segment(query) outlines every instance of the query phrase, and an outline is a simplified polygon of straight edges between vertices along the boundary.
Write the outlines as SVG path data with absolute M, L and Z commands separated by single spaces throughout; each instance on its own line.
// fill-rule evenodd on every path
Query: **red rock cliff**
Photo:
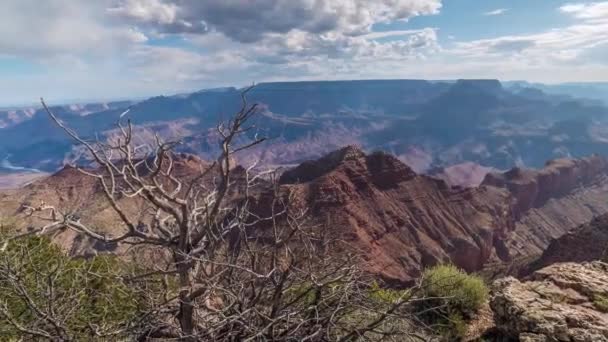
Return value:
M 389 280 L 406 282 L 418 276 L 423 267 L 450 260 L 468 271 L 478 270 L 493 253 L 496 246 L 513 226 L 507 191 L 493 187 L 464 188 L 450 188 L 444 181 L 417 174 L 393 156 L 378 152 L 367 156 L 356 147 L 347 147 L 318 160 L 305 163 L 298 167 L 283 174 L 281 182 L 284 189 L 289 189 L 322 222 L 329 222 L 329 227 L 340 231 L 341 235 L 361 250 L 367 268 Z
M 549 199 L 562 197 L 581 187 L 589 186 L 598 180 L 598 175 L 605 174 L 608 170 L 608 161 L 604 158 L 596 155 L 581 159 L 558 159 L 547 162 L 543 169 L 537 170 L 514 168 L 504 173 L 490 173 L 485 178 L 481 185 L 495 186 L 508 189 L 513 196 L 518 214 L 522 214 L 533 208 L 541 208 Z
M 510 232 L 504 241 L 508 258 L 516 258 L 540 255 L 549 245 L 554 240 L 565 234 L 570 230 L 599 216 L 608 212 L 608 162 L 605 158 L 598 156 L 592 156 L 587 158 L 577 159 L 560 159 L 548 162 L 542 170 L 535 170 L 515 168 L 505 173 L 495 173 L 487 175 L 483 183 L 487 186 L 494 186 L 506 189 L 511 193 L 515 215 L 517 219 L 514 231 Z

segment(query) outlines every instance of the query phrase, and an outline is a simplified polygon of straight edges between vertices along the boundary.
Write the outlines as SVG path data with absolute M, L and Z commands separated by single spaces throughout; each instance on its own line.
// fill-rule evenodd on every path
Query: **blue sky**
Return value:
M 167 94 L 212 87 L 278 80 L 344 79 L 362 78 L 424 78 L 428 79 L 493 78 L 553 83 L 579 81 L 608 81 L 608 1 L 514 0 L 253 0 L 108 0 L 86 1 L 58 0 L 4 0 L 0 14 L 0 106 L 34 103 L 41 95 L 54 102 L 141 97 L 160 94 Z
M 435 27 L 440 28 L 441 36 L 444 38 L 450 35 L 460 40 L 470 40 L 495 37 L 507 35 L 537 33 L 551 28 L 562 27 L 573 22 L 570 17 L 559 11 L 559 7 L 572 2 L 556 0 L 511 0 L 507 1 L 489 0 L 484 1 L 476 0 L 453 0 L 451 1 L 443 1 L 441 11 L 436 15 L 414 17 L 407 23 L 396 22 L 388 25 L 383 25 L 384 29 L 407 25 L 414 28 Z

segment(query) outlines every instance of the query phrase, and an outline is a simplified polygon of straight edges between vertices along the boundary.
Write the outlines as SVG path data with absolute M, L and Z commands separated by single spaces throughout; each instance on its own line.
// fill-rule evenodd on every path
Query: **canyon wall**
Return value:
M 484 180 L 483 185 L 499 187 L 507 190 L 511 193 L 516 222 L 514 231 L 510 232 L 505 242 L 510 258 L 516 258 L 540 254 L 548 247 L 552 240 L 558 238 L 570 230 L 608 212 L 608 201 L 606 200 L 608 192 L 608 162 L 604 157 L 595 156 L 579 159 L 560 159 L 548 162 L 543 169 L 537 170 L 515 168 L 505 173 L 489 173 Z
M 423 268 L 442 262 L 451 262 L 468 271 L 478 271 L 487 264 L 511 262 L 515 259 L 540 255 L 553 241 L 579 225 L 608 212 L 608 180 L 606 159 L 595 156 L 579 160 L 562 159 L 550 162 L 541 170 L 514 169 L 505 173 L 489 173 L 481 186 L 469 188 L 448 185 L 445 181 L 418 174 L 394 156 L 380 152 L 366 154 L 357 147 L 349 146 L 284 172 L 279 179 L 279 191 L 290 195 L 291 205 L 306 209 L 315 223 L 345 242 L 357 252 L 365 269 L 380 276 L 390 283 L 404 284 L 419 276 Z M 79 214 L 84 222 L 103 225 L 107 233 L 114 233 L 120 224 L 95 181 L 72 168 L 67 167 L 56 174 L 21 189 L 0 194 L 0 216 L 19 216 L 21 204 L 39 205 L 44 202 Z M 199 173 L 205 163 L 196 157 L 184 155 L 176 159 L 176 176 L 186 179 Z M 74 254 L 90 253 L 96 247 L 71 235 L 56 238 L 65 248 Z M 140 202 L 121 198 L 121 205 L 130 213 L 137 215 L 142 211 Z M 272 192 L 262 189 L 253 196 L 263 196 L 257 201 L 261 209 Z M 21 218 L 23 227 L 41 224 L 31 218 Z M 236 167 L 233 180 L 238 187 L 243 169 Z

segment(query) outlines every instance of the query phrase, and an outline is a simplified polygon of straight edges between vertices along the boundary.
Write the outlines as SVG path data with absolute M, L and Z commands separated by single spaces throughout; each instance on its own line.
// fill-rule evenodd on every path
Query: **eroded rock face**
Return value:
M 294 194 L 291 199 L 299 206 L 305 207 L 317 222 L 358 248 L 365 264 L 371 272 L 398 283 L 408 282 L 417 277 L 424 268 L 442 262 L 451 262 L 468 271 L 477 271 L 488 262 L 502 263 L 519 256 L 539 255 L 551 242 L 571 229 L 608 211 L 608 178 L 606 174 L 606 161 L 598 157 L 550 162 L 544 171 L 516 170 L 488 177 L 485 185 L 473 188 L 453 187 L 444 181 L 418 174 L 394 156 L 380 152 L 367 155 L 358 147 L 350 146 L 331 153 L 318 160 L 306 162 L 284 173 L 280 179 L 282 191 Z M 98 182 L 70 167 L 65 167 L 61 172 L 7 195 L 0 194 L 0 215 L 18 216 L 20 204 L 27 202 L 37 205 L 42 202 L 71 210 L 78 210 L 85 222 L 102 222 L 112 230 L 120 226 L 120 222 L 104 198 Z M 174 155 L 175 174 L 179 178 L 190 179 L 210 165 L 191 155 Z M 243 183 L 245 170 L 235 166 L 232 177 L 237 193 Z M 135 215 L 141 210 L 137 201 L 121 198 L 121 205 Z M 72 236 L 61 239 L 63 243 L 72 242 Z M 259 203 L 273 203 L 267 198 L 262 198 Z M 258 190 L 265 193 L 267 187 L 260 186 Z M 39 224 L 25 220 L 24 225 Z M 540 188 L 549 194 L 538 194 Z
M 551 242 L 549 246 L 538 260 L 530 266 L 534 269 L 541 268 L 555 263 L 566 262 L 586 262 L 598 260 L 608 261 L 608 215 L 602 215 L 588 223 L 576 228 Z
M 608 172 L 608 159 L 595 155 L 587 158 L 577 159 L 558 159 L 547 162 L 543 169 L 537 170 L 514 168 L 504 173 L 489 173 L 481 184 L 507 188 L 513 195 L 516 202 L 516 208 L 520 214 L 532 209 L 541 207 L 550 199 L 566 195 L 578 187 L 589 185 L 597 180 L 597 176 Z
M 493 187 L 465 188 L 452 188 L 443 181 L 417 174 L 394 156 L 379 152 L 367 155 L 355 147 L 350 146 L 332 153 L 321 159 L 304 163 L 299 167 L 285 173 L 281 179 L 283 189 L 287 190 L 323 224 L 359 249 L 368 270 L 390 281 L 407 282 L 417 277 L 425 267 L 441 262 L 451 261 L 467 271 L 478 271 L 493 253 L 495 243 L 500 242 L 513 227 L 508 191 Z
M 356 147 L 349 146 L 317 160 L 306 162 L 282 175 L 281 184 L 297 194 L 296 198 L 317 217 L 331 224 L 331 229 L 339 231 L 341 236 L 357 245 L 372 270 L 388 278 L 402 281 L 416 277 L 423 268 L 439 262 L 451 261 L 469 272 L 479 270 L 486 263 L 502 263 L 541 254 L 554 239 L 601 214 L 608 213 L 608 160 L 598 156 L 580 159 L 561 159 L 548 162 L 542 170 L 536 170 L 515 168 L 507 172 L 489 174 L 481 186 L 474 188 L 452 187 L 444 181 L 417 174 L 393 156 L 383 153 L 366 154 Z
M 597 261 L 583 264 L 572 263 L 556 264 L 533 273 L 527 281 L 520 281 L 511 277 L 498 280 L 494 283 L 490 304 L 493 310 L 497 327 L 508 336 L 524 341 L 562 341 L 595 342 L 608 341 L 608 312 L 603 311 L 597 303 L 599 297 L 608 295 L 608 264 Z
M 504 242 L 508 255 L 513 259 L 541 254 L 553 240 L 600 215 L 608 213 L 608 202 L 606 198 L 608 191 L 608 160 L 599 156 L 592 156 L 587 158 L 577 159 L 560 159 L 548 162 L 543 169 L 537 170 L 515 168 L 505 173 L 493 173 L 486 176 L 483 184 L 507 189 L 512 197 L 515 218 L 516 216 L 515 230 L 509 233 Z

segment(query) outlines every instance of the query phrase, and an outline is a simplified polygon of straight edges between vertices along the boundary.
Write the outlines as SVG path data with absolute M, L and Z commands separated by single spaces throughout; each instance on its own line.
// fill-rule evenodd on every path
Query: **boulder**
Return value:
M 556 264 L 537 271 L 524 281 L 509 277 L 497 280 L 493 285 L 490 304 L 493 311 L 497 328 L 507 336 L 524 341 L 542 341 L 553 342 L 562 341 L 585 342 L 608 342 L 608 310 L 599 302 L 608 298 L 608 264 L 598 261 L 587 263 L 570 263 Z

